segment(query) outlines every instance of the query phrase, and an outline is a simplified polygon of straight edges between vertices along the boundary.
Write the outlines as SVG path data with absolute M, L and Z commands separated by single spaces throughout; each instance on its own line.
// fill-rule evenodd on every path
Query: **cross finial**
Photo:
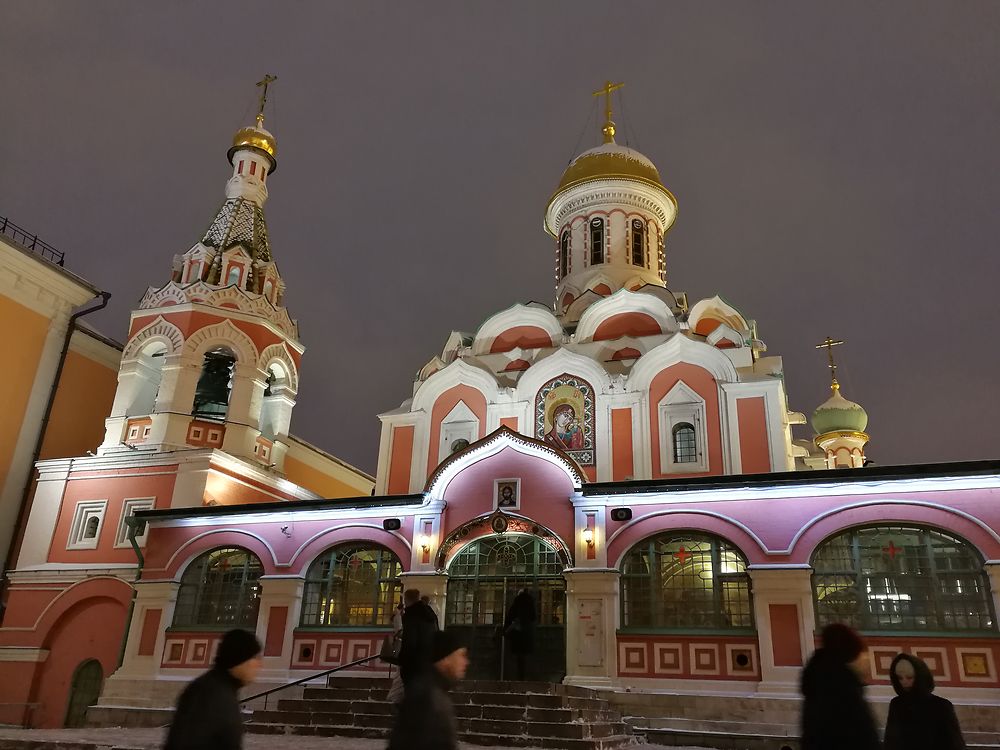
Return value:
M 593 96 L 605 96 L 605 116 L 606 122 L 602 129 L 604 137 L 604 143 L 614 143 L 615 125 L 612 119 L 611 94 L 625 85 L 624 83 L 612 83 L 609 79 L 601 90 L 593 92 Z
M 256 86 L 262 88 L 259 103 L 259 109 L 256 118 L 258 128 L 262 127 L 264 119 L 264 109 L 267 99 L 268 88 L 270 84 L 276 81 L 278 77 L 267 74 L 262 80 L 256 83 Z
M 815 346 L 816 349 L 826 349 L 828 354 L 828 366 L 831 372 L 831 388 L 835 391 L 839 391 L 839 384 L 836 378 L 836 370 L 837 366 L 832 353 L 832 347 L 844 344 L 844 340 L 835 340 L 828 336 L 823 342 Z

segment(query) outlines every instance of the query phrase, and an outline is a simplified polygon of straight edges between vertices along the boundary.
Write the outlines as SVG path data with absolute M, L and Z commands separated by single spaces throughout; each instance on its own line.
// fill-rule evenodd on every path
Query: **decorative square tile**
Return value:
M 208 654 L 209 643 L 207 639 L 204 640 L 191 640 L 188 644 L 188 662 L 192 664 L 206 664 L 208 660 L 207 658 Z
M 179 664 L 183 662 L 183 655 L 185 642 L 182 640 L 172 640 L 165 643 L 164 654 L 164 664 Z
M 316 660 L 316 641 L 312 640 L 308 641 L 296 641 L 293 659 L 292 666 L 312 666 Z
M 648 671 L 647 664 L 647 645 L 644 643 L 619 643 L 619 673 L 624 674 L 646 673 Z
M 729 674 L 742 676 L 757 675 L 757 665 L 756 650 L 752 645 L 730 644 L 726 644 L 726 650 L 728 670 Z
M 322 648 L 322 664 L 332 666 L 341 664 L 343 660 L 344 641 L 340 640 L 334 641 L 323 641 Z
M 683 645 L 679 643 L 661 643 L 653 642 L 652 646 L 653 650 L 653 673 L 660 675 L 683 675 Z
M 959 669 L 959 677 L 962 682 L 984 683 L 995 682 L 997 678 L 994 663 L 992 650 L 984 647 L 977 648 L 956 648 L 956 652 Z
M 350 655 L 350 661 L 355 661 L 366 658 L 374 654 L 371 641 L 348 641 L 348 652 Z
M 719 660 L 719 649 L 717 644 L 691 643 L 689 647 L 690 669 L 691 674 L 696 675 L 719 675 L 721 672 Z
M 891 663 L 899 651 L 882 646 L 873 646 L 869 648 L 869 662 L 873 677 L 888 680 Z
M 946 648 L 922 647 L 915 647 L 910 651 L 914 656 L 924 661 L 928 667 L 935 679 L 941 682 L 947 682 L 951 681 L 950 667 Z

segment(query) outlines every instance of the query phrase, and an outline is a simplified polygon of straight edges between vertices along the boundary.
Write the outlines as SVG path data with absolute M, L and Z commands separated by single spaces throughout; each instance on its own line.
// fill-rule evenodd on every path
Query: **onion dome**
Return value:
M 847 399 L 840 395 L 840 386 L 835 380 L 831 387 L 832 393 L 831 397 L 814 411 L 811 420 L 812 426 L 818 435 L 834 432 L 851 432 L 864 433 L 868 423 L 868 416 L 865 410 L 858 404 Z
M 263 116 L 258 115 L 258 125 L 240 129 L 234 136 L 232 145 L 227 154 L 229 161 L 233 164 L 234 155 L 240 150 L 252 150 L 266 157 L 270 163 L 268 174 L 273 173 L 276 169 L 276 139 L 271 133 L 262 127 Z
M 648 183 L 663 190 L 666 189 L 654 164 L 647 157 L 635 150 L 612 141 L 586 151 L 574 158 L 565 171 L 555 192 L 558 193 L 572 186 L 595 180 L 621 178 L 633 179 Z

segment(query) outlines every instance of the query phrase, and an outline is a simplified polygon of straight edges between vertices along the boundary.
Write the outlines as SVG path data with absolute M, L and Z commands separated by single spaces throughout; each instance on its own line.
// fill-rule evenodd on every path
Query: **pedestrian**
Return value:
M 894 659 L 890 667 L 890 680 L 897 695 L 890 703 L 883 745 L 885 750 L 965 750 L 965 744 L 952 702 L 933 694 L 934 680 L 929 668 L 922 660 L 901 652 Z
M 448 692 L 458 681 L 464 678 L 469 662 L 466 650 L 451 631 L 435 631 L 431 637 L 430 669 L 417 675 L 407 684 L 397 719 L 390 734 L 388 750 L 458 750 L 457 732 L 453 704 Z
M 240 750 L 242 746 L 243 728 L 238 692 L 241 688 L 255 681 L 261 665 L 261 646 L 254 634 L 239 628 L 225 633 L 220 642 L 212 669 L 191 682 L 180 695 L 166 741 L 165 750 Z
M 416 589 L 408 589 L 403 593 L 404 610 L 402 616 L 402 640 L 399 658 L 400 674 L 404 687 L 416 675 L 430 668 L 430 660 L 431 640 L 436 628 L 437 619 L 432 609 L 420 600 L 420 592 Z
M 815 651 L 803 671 L 801 685 L 803 696 L 801 750 L 878 750 L 880 745 L 875 723 L 864 695 L 864 682 L 862 676 L 867 668 L 863 641 L 857 633 L 847 625 L 836 623 L 824 628 L 821 635 L 821 647 Z
M 536 614 L 535 601 L 528 589 L 522 588 L 515 597 L 507 613 L 504 625 L 504 636 L 508 639 L 509 647 L 515 658 L 518 675 L 518 680 L 526 680 L 526 667 L 528 656 L 532 654 L 534 649 Z
M 401 597 L 394 611 L 391 619 L 393 651 L 395 658 L 389 663 L 398 665 L 393 675 L 387 695 L 387 700 L 392 706 L 395 712 L 403 696 L 403 686 L 398 663 L 398 657 L 401 652 L 402 634 L 402 617 L 404 610 L 404 604 Z
M 429 607 L 434 614 L 434 630 L 440 630 L 440 621 L 437 612 L 432 605 L 430 596 L 426 595 L 421 595 L 420 601 Z

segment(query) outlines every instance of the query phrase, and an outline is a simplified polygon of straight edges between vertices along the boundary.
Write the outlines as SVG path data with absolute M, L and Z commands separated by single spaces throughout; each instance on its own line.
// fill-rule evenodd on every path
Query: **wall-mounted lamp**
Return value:
M 588 546 L 594 546 L 594 531 L 592 527 L 588 527 L 583 530 L 583 539 Z
M 426 535 L 422 535 L 419 539 L 419 543 L 421 548 L 424 553 L 429 552 L 430 548 L 430 538 Z

